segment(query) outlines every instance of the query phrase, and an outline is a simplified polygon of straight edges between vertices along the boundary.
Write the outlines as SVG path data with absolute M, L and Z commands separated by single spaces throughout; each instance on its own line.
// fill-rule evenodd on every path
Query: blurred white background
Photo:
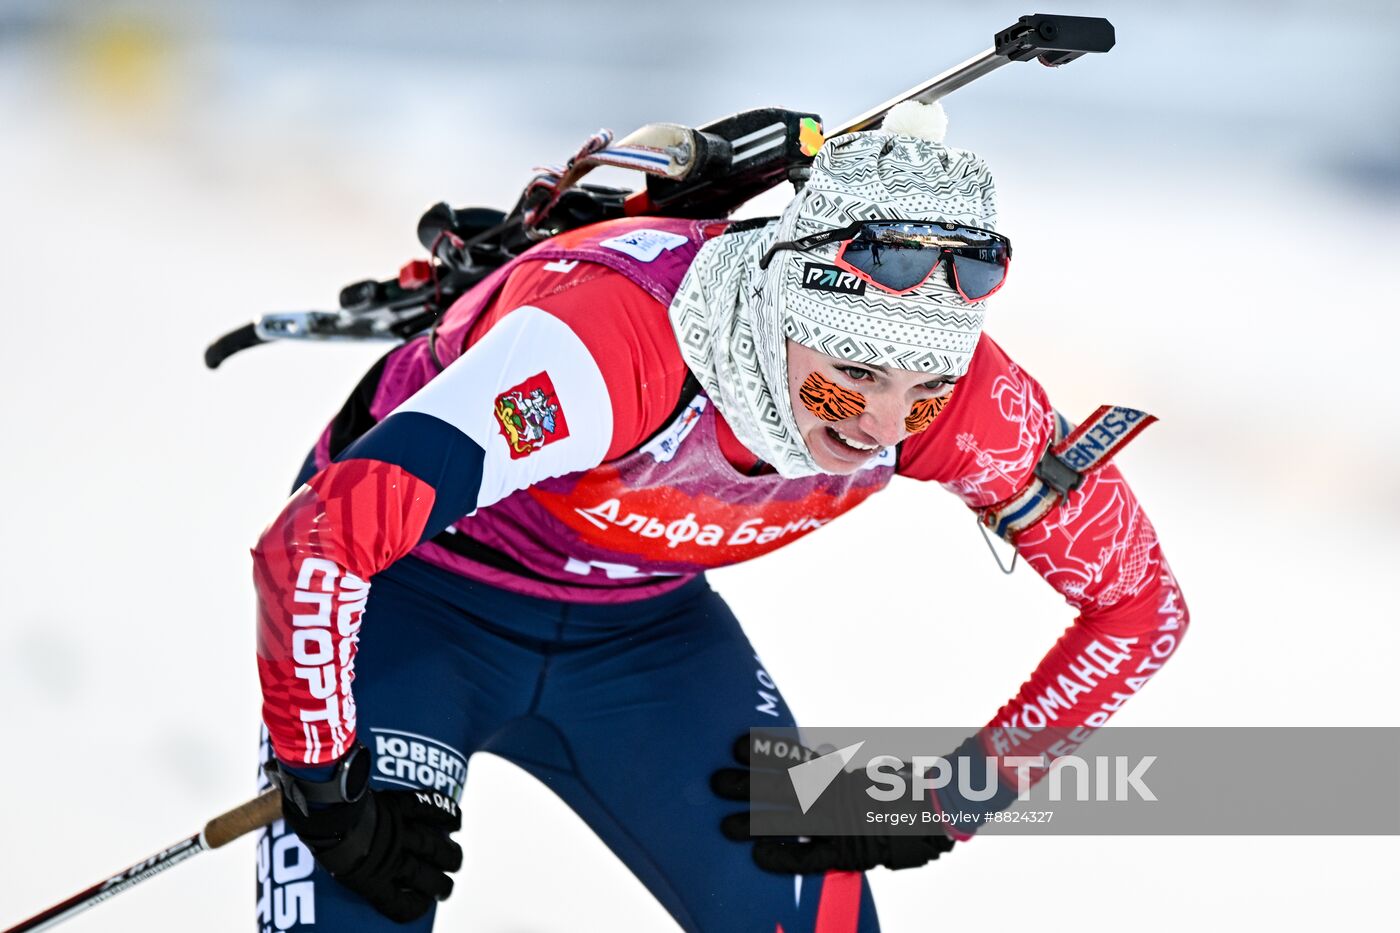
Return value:
M 413 232 L 420 211 L 435 200 L 509 207 L 534 165 L 562 160 L 600 125 L 624 132 L 647 121 L 698 122 L 772 103 L 843 119 L 989 46 L 992 33 L 1033 8 L 1020 2 L 678 3 L 191 2 L 162 4 L 3 0 L 0 4 L 0 439 L 0 522 L 0 924 L 12 923 L 187 834 L 252 791 L 258 707 L 248 549 L 278 508 L 309 445 L 382 345 L 259 347 L 208 373 L 200 354 L 213 337 L 267 310 L 331 307 L 341 284 L 391 272 L 419 252 Z M 979 150 L 993 166 L 1017 267 L 990 309 L 989 330 L 1073 418 L 1106 401 L 1142 407 L 1162 417 L 1120 460 L 1153 519 L 1193 612 L 1194 631 L 1162 674 L 1113 721 L 1119 725 L 1398 725 L 1393 696 L 1400 638 L 1392 574 L 1400 521 L 1394 277 L 1400 246 L 1400 66 L 1392 53 L 1400 9 L 1384 0 L 1135 3 L 1076 0 L 1049 9 L 1113 19 L 1118 48 L 1057 71 L 1015 64 L 947 99 L 951 143 Z M 799 717 L 812 724 L 981 724 L 1010 696 L 1072 618 L 1057 596 L 1024 568 L 1003 578 L 964 509 L 941 490 L 900 485 L 826 531 L 754 564 L 715 574 Z M 1187 924 L 1343 929 L 1389 916 L 1400 839 L 1210 838 L 985 838 L 924 870 L 872 876 L 885 929 L 1181 930 Z M 501 932 L 673 929 L 651 897 L 545 788 L 503 762 L 477 755 L 464 801 L 467 862 L 437 929 Z M 246 841 L 183 866 L 71 922 L 70 930 L 238 930 L 252 927 L 253 851 Z M 1301 808 L 1311 791 L 1301 762 L 1261 765 L 1260 778 L 1299 777 Z M 805 572 L 841 562 L 840 577 Z

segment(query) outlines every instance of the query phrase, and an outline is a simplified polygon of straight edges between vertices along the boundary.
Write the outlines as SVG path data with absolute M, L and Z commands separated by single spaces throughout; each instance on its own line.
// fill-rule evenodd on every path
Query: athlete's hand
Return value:
M 454 885 L 447 873 L 458 871 L 463 861 L 462 848 L 448 836 L 461 828 L 460 810 L 450 797 L 430 791 L 382 791 L 364 787 L 340 796 L 354 798 L 327 803 L 307 802 L 307 797 L 325 800 L 325 788 L 283 774 L 276 779 L 283 788 L 283 814 L 287 823 L 325 869 L 340 883 L 364 897 L 380 913 L 400 924 L 419 918 L 429 910 L 434 900 L 446 900 Z
M 927 836 L 848 834 L 807 837 L 781 837 L 753 836 L 749 810 L 729 814 L 721 820 L 721 832 L 732 841 L 753 843 L 753 860 L 766 871 L 788 874 L 810 874 L 829 870 L 864 871 L 880 866 L 897 869 L 921 866 L 952 849 L 954 841 L 939 830 Z M 723 799 L 746 803 L 761 802 L 765 810 L 777 809 L 800 810 L 787 770 L 799 761 L 817 757 L 816 753 L 800 748 L 800 757 L 776 757 L 762 749 L 754 749 L 748 735 L 739 736 L 733 747 L 733 757 L 742 768 L 723 768 L 711 774 L 711 789 Z M 851 815 L 851 833 L 857 829 L 856 819 L 869 807 L 857 775 L 842 771 L 822 795 L 835 812 Z

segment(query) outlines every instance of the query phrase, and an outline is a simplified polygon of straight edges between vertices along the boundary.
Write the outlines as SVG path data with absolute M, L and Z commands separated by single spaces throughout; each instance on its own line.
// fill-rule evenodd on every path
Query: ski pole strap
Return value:
M 1102 467 L 1157 417 L 1142 411 L 1125 407 L 1104 405 L 1095 410 L 1086 421 L 1072 430 L 1066 419 L 1056 410 L 1053 436 L 1026 486 L 1005 500 L 978 510 L 979 522 L 1013 545 L 1017 536 L 1043 519 L 1081 485 L 1085 477 Z

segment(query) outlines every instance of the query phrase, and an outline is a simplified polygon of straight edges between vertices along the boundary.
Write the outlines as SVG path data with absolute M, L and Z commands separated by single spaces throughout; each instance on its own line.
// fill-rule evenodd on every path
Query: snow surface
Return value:
M 308 445 L 382 346 L 257 348 L 210 374 L 200 356 L 212 338 L 266 310 L 328 307 L 346 281 L 389 273 L 417 251 L 412 225 L 432 201 L 508 205 L 534 165 L 561 160 L 599 125 L 625 131 L 648 120 L 699 121 L 773 102 L 844 118 L 983 48 L 1025 5 L 882 3 L 887 19 L 852 14 L 851 4 L 715 4 L 611 8 L 603 4 L 271 3 L 232 4 L 0 3 L 0 281 L 3 285 L 0 556 L 0 924 L 15 921 L 188 834 L 252 792 L 258 704 L 247 550 L 280 503 Z M 1056 72 L 1016 65 L 948 99 L 950 143 L 979 149 L 994 167 L 1017 262 L 988 326 L 1072 417 L 1108 401 L 1149 409 L 1163 419 L 1121 458 L 1188 596 L 1195 629 L 1166 670 L 1113 721 L 1121 725 L 1398 725 L 1392 693 L 1400 641 L 1392 577 L 1400 512 L 1393 276 L 1400 250 L 1399 67 L 1386 45 L 1400 23 L 1393 3 L 1304 4 L 1175 2 L 1165 23 L 1151 5 L 1082 1 L 1073 10 L 1114 19 L 1119 48 Z M 946 494 L 906 484 L 764 561 L 714 574 L 800 718 L 819 724 L 980 724 L 1015 690 L 1072 616 L 1031 572 L 1001 577 L 964 509 Z M 1173 930 L 1198 921 L 1298 930 L 1360 926 L 1390 914 L 1397 838 L 1054 838 L 980 839 L 926 870 L 873 875 L 885 929 Z M 476 756 L 464 803 L 467 862 L 437 927 L 446 931 L 661 930 L 674 928 L 650 896 L 556 799 L 512 765 Z M 251 842 L 195 860 L 71 922 L 70 931 L 247 929 L 253 918 Z

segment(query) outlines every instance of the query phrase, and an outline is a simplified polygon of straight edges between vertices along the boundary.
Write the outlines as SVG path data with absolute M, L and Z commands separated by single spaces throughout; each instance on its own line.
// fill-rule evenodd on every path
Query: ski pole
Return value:
M 219 848 L 233 840 L 271 823 L 281 817 L 281 793 L 273 787 L 255 798 L 208 821 L 201 831 L 137 863 L 3 932 L 8 933 L 26 933 L 47 929 L 134 886 L 163 871 L 205 850 Z

